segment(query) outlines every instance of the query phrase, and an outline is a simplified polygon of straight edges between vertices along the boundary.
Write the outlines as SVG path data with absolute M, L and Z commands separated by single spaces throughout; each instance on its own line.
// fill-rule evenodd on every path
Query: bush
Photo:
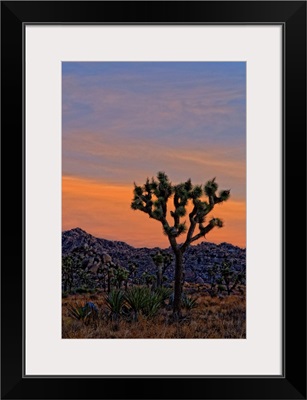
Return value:
M 150 318 L 156 315 L 160 309 L 162 305 L 162 298 L 160 294 L 159 293 L 151 292 L 148 296 L 146 303 L 142 310 L 141 310 L 143 314 L 144 315 Z
M 87 302 L 84 306 L 80 304 L 76 303 L 76 305 L 75 306 L 67 305 L 68 313 L 71 317 L 77 320 L 79 320 L 85 323 L 98 318 L 98 310 L 97 306 L 93 303 L 91 302 Z
M 126 301 L 129 307 L 130 307 L 134 314 L 133 316 L 135 321 L 138 321 L 138 316 L 140 312 L 145 316 L 149 317 L 153 317 L 160 309 L 163 302 L 163 297 L 161 293 L 155 292 L 151 292 L 150 288 L 144 287 L 136 287 L 136 286 L 127 291 L 125 297 Z
M 189 297 L 184 293 L 182 293 L 181 298 L 181 306 L 187 310 L 190 310 L 198 306 L 197 305 L 196 299 Z M 169 298 L 169 303 L 172 307 L 174 300 L 174 294 L 173 292 Z
M 135 286 L 127 291 L 125 295 L 125 298 L 128 305 L 133 311 L 134 313 L 134 320 L 137 321 L 138 319 L 138 313 L 142 311 L 146 305 L 150 291 L 148 288 L 144 287 L 139 287 Z
M 79 287 L 75 289 L 75 293 L 80 294 L 84 294 L 89 292 L 90 291 L 86 288 L 82 287 Z
M 158 294 L 161 298 L 161 303 L 164 304 L 166 300 L 168 300 L 172 293 L 172 289 L 171 288 L 163 287 L 159 287 L 155 289 L 154 293 Z
M 116 289 L 114 289 L 104 298 L 106 306 L 107 306 L 110 312 L 110 316 L 112 320 L 118 320 L 122 312 L 123 304 L 124 306 L 125 296 L 123 291 Z
M 182 307 L 186 309 L 186 310 L 190 310 L 197 307 L 197 304 L 196 299 L 194 299 L 185 295 L 183 295 L 182 298 Z

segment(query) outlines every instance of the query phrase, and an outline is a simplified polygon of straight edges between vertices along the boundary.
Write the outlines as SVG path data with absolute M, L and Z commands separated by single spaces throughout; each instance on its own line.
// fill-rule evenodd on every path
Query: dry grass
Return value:
M 172 338 L 246 338 L 246 311 L 245 294 L 236 294 L 220 298 L 216 297 L 212 298 L 197 289 L 187 287 L 185 292 L 192 293 L 190 297 L 197 298 L 197 307 L 189 311 L 184 311 L 182 320 L 175 322 L 172 321 L 172 314 L 171 310 L 161 309 L 158 315 L 150 319 L 140 315 L 138 322 L 132 321 L 131 319 L 122 317 L 119 321 L 111 321 L 108 317 L 107 310 L 105 306 L 103 293 L 92 295 L 72 295 L 62 299 L 62 338 L 69 338 L 151 338 L 155 339 Z M 99 315 L 96 320 L 85 323 L 69 316 L 67 305 L 84 304 L 89 301 L 95 303 L 99 310 Z

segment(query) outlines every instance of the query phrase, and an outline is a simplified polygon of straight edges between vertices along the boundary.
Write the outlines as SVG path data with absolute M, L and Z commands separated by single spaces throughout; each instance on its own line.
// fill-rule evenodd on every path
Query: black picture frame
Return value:
M 1 398 L 6 399 L 261 399 L 306 399 L 306 1 L 211 1 L 183 2 L 51 1 L 1 1 L 1 85 L 2 96 L 1 115 L 1 190 L 1 217 Z M 284 33 L 283 104 L 284 108 L 283 137 L 283 282 L 284 286 L 283 307 L 284 324 L 283 335 L 283 376 L 200 376 L 184 377 L 180 376 L 150 377 L 139 376 L 129 377 L 52 377 L 48 376 L 32 377 L 23 375 L 24 355 L 24 307 L 25 229 L 24 222 L 25 190 L 24 159 L 24 83 L 23 76 L 24 54 L 23 31 L 26 23 L 122 24 L 282 24 Z M 268 202 L 267 208 L 274 207 L 274 193 L 262 200 Z

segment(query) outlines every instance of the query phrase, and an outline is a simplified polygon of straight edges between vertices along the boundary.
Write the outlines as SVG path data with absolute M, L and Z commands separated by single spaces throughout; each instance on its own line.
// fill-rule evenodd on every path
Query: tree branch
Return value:
M 191 238 L 190 243 L 191 243 L 199 239 L 204 236 L 209 232 L 216 226 L 218 227 L 222 227 L 223 225 L 222 221 L 217 218 L 214 218 L 210 220 L 210 221 L 204 228 L 200 228 L 201 230 L 198 234 Z

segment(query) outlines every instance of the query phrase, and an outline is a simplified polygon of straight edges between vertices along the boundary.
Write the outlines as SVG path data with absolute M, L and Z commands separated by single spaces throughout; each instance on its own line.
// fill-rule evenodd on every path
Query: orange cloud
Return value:
M 116 185 L 105 182 L 83 179 L 77 177 L 63 176 L 62 181 L 62 229 L 67 230 L 78 226 L 94 236 L 106 239 L 122 241 L 136 247 L 153 247 L 157 246 L 165 248 L 169 246 L 167 237 L 162 234 L 161 224 L 157 221 L 149 219 L 148 215 L 138 211 L 134 211 L 129 207 L 133 196 L 133 185 Z M 212 212 L 212 216 L 224 219 L 225 226 L 221 229 L 215 229 L 208 234 L 206 240 L 215 243 L 228 242 L 245 248 L 246 236 L 245 202 L 233 199 L 225 203 L 217 206 Z

